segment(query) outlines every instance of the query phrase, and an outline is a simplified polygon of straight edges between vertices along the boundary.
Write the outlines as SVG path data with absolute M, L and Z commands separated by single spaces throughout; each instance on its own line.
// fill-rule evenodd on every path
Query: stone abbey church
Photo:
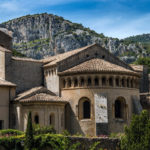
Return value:
M 135 65 L 129 65 L 120 60 L 99 45 L 95 44 L 61 54 L 40 60 L 36 60 L 27 58 L 12 57 L 12 38 L 8 31 L 0 30 L 0 129 L 12 128 L 24 131 L 26 129 L 28 112 L 32 111 L 32 119 L 33 123 L 43 126 L 52 125 L 59 134 L 66 129 L 72 134 L 79 133 L 85 135 L 95 135 L 108 134 L 112 132 L 123 132 L 124 125 L 129 124 L 133 113 L 139 114 L 143 107 L 149 110 L 149 105 L 148 100 L 149 96 L 145 94 L 149 91 L 147 68 L 143 66 Z M 141 104 L 140 97 L 142 97 L 142 106 Z

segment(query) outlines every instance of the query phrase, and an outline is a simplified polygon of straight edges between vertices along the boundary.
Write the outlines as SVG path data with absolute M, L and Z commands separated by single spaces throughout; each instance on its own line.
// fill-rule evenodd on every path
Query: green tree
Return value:
M 25 147 L 29 150 L 31 150 L 33 146 L 34 141 L 33 136 L 33 130 L 32 121 L 32 117 L 31 112 L 29 112 L 28 117 L 27 127 L 25 135 Z
M 149 150 L 150 148 L 150 121 L 148 113 L 145 109 L 140 115 L 133 115 L 130 126 L 128 128 L 126 125 L 125 130 L 125 136 L 122 137 L 121 142 L 121 149 L 124 150 Z

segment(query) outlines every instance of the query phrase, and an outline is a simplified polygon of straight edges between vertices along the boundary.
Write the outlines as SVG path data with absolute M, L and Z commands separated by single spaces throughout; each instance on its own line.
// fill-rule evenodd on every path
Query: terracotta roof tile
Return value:
M 88 48 L 92 46 L 93 45 L 94 45 L 96 44 L 92 44 L 92 45 L 90 45 L 77 49 L 71 51 L 61 54 L 54 56 L 53 56 L 43 59 L 43 63 L 44 63 L 47 65 L 44 65 L 44 67 L 46 67 L 57 64 L 57 62 L 59 62 L 75 54 Z M 45 63 L 47 63 L 49 64 L 47 64 Z
M 129 65 L 133 68 L 133 70 L 140 72 L 138 71 L 142 72 L 143 70 L 143 65 L 138 65 L 133 64 Z
M 89 60 L 78 65 L 69 69 L 59 73 L 60 74 L 81 73 L 88 72 L 86 73 L 91 72 L 119 72 L 126 73 L 137 74 L 137 75 L 139 74 L 133 71 L 120 66 L 115 64 L 113 64 L 105 60 L 97 58 L 95 58 L 90 60 Z
M 36 94 L 30 97 L 23 99 L 20 100 L 20 102 L 66 102 L 67 104 L 67 101 L 66 101 L 61 97 L 48 94 L 44 93 L 38 93 L 40 94 Z

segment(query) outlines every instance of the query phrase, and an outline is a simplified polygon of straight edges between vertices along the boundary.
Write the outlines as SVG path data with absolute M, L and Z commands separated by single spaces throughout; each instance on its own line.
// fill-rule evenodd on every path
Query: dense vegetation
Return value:
M 125 136 L 122 137 L 121 144 L 121 149 L 124 150 L 150 150 L 150 121 L 148 112 L 144 110 L 140 115 L 134 115 L 132 118 L 132 119 L 131 123 L 129 127 L 126 126 L 125 129 Z

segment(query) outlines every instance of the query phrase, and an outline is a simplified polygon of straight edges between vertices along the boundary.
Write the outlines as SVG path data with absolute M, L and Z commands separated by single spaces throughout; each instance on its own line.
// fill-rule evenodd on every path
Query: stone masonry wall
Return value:
M 19 60 L 15 59 L 11 59 L 9 63 L 8 62 L 6 63 L 10 65 L 7 65 L 6 70 L 6 80 L 10 81 L 16 84 L 17 85 L 16 92 L 19 93 L 32 88 L 35 87 L 43 85 L 43 73 L 42 64 L 41 62 L 31 61 Z

